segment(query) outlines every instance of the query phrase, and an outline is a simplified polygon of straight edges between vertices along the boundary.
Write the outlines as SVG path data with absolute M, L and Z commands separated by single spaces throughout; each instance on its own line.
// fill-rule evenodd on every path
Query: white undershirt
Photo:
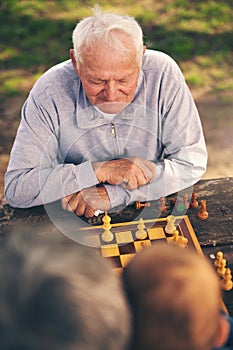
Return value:
M 97 107 L 94 105 L 94 107 L 97 111 L 103 115 L 103 117 L 109 120 L 113 120 L 116 115 L 117 114 L 111 113 L 106 113 L 102 111 Z

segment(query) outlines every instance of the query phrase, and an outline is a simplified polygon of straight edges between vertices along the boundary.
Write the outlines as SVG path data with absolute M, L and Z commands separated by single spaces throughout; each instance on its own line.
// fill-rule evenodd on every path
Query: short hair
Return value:
M 137 350 L 151 350 L 155 349 L 164 350 L 208 350 L 212 349 L 218 332 L 219 322 L 220 300 L 220 289 L 218 280 L 214 270 L 207 260 L 194 253 L 181 248 L 168 245 L 158 245 L 143 249 L 129 264 L 123 273 L 124 281 L 131 306 L 133 315 L 133 326 L 132 349 Z
M 129 313 L 120 282 L 110 266 L 91 249 L 66 240 L 48 237 L 42 236 L 35 237 L 33 233 L 29 234 L 21 234 L 17 233 L 1 245 L 0 254 L 0 340 L 1 348 L 5 350 L 49 350 L 53 349 L 60 350 L 94 350 L 114 350 L 125 349 L 129 335 L 130 323 Z
M 116 50 L 119 54 L 129 50 L 122 43 L 118 36 L 119 33 L 123 33 L 132 38 L 132 42 L 135 47 L 137 55 L 137 60 L 140 67 L 142 62 L 143 48 L 143 33 L 141 28 L 137 21 L 133 17 L 120 15 L 108 12 L 104 13 L 98 7 L 94 7 L 94 15 L 83 19 L 75 27 L 72 38 L 76 63 L 78 66 L 83 63 L 83 49 L 88 50 L 97 42 L 104 44 L 115 50 Z

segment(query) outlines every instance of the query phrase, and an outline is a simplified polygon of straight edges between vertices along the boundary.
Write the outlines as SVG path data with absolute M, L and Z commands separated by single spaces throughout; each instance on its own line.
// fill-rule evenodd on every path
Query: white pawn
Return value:
M 101 237 L 104 242 L 111 242 L 113 240 L 114 236 L 112 232 L 110 231 L 111 227 L 110 221 L 111 221 L 110 215 L 109 217 L 107 214 L 107 212 L 105 212 L 105 214 L 103 218 L 102 219 L 103 223 L 104 221 L 103 227 L 104 231 Z
M 221 281 L 221 285 L 224 290 L 228 291 L 232 289 L 233 287 L 232 276 L 230 268 L 226 268 L 226 270 L 222 280 Z
M 144 231 L 145 226 L 144 222 L 142 218 L 140 218 L 140 219 L 137 226 L 138 230 L 136 231 L 135 235 L 137 239 L 145 239 L 147 237 L 147 233 L 145 229 Z
M 168 237 L 167 240 L 168 244 L 172 243 L 173 244 L 177 244 L 178 238 L 179 240 L 179 231 L 175 229 L 174 231 L 173 229 L 172 237 Z
M 188 244 L 188 239 L 182 236 L 179 236 L 177 242 L 178 245 L 182 248 L 186 248 Z
M 167 224 L 165 228 L 165 232 L 168 234 L 173 234 L 173 231 L 177 229 L 176 228 L 175 224 L 174 224 L 176 219 L 175 216 L 169 215 L 167 218 Z
M 220 265 L 217 270 L 218 275 L 223 276 L 225 274 L 226 270 L 226 259 L 222 259 L 220 263 Z
M 220 267 L 222 259 L 223 259 L 223 254 L 220 250 L 219 253 L 218 251 L 216 255 L 217 257 L 217 258 L 214 263 L 214 264 L 218 269 Z

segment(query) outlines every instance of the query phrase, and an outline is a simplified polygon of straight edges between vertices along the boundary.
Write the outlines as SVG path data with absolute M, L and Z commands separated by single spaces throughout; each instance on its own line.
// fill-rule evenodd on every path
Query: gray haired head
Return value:
M 137 59 L 140 67 L 142 62 L 143 48 L 143 33 L 141 28 L 137 21 L 133 17 L 120 15 L 112 13 L 104 13 L 97 7 L 95 7 L 93 16 L 85 18 L 79 22 L 73 32 L 73 37 L 72 35 L 75 58 L 77 66 L 83 63 L 82 57 L 83 55 L 83 51 L 89 50 L 97 42 L 107 46 L 119 54 L 123 54 L 129 50 L 129 48 L 125 47 L 120 39 L 119 35 L 125 34 L 126 37 L 130 37 L 132 39 L 132 43 L 136 50 L 137 54 Z

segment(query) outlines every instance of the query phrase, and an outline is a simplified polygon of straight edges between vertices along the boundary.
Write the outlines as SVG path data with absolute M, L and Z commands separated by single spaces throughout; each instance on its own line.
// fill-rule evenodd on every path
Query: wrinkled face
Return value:
M 77 67 L 71 51 L 71 56 L 74 67 L 81 80 L 85 92 L 88 98 L 93 105 L 97 105 L 99 109 L 106 113 L 118 113 L 128 104 L 133 100 L 134 95 L 137 85 L 140 68 L 136 56 L 136 49 L 133 47 L 131 42 L 126 38 L 126 43 L 124 43 L 130 50 L 121 55 L 108 47 L 98 43 L 90 50 L 83 51 L 83 64 Z

